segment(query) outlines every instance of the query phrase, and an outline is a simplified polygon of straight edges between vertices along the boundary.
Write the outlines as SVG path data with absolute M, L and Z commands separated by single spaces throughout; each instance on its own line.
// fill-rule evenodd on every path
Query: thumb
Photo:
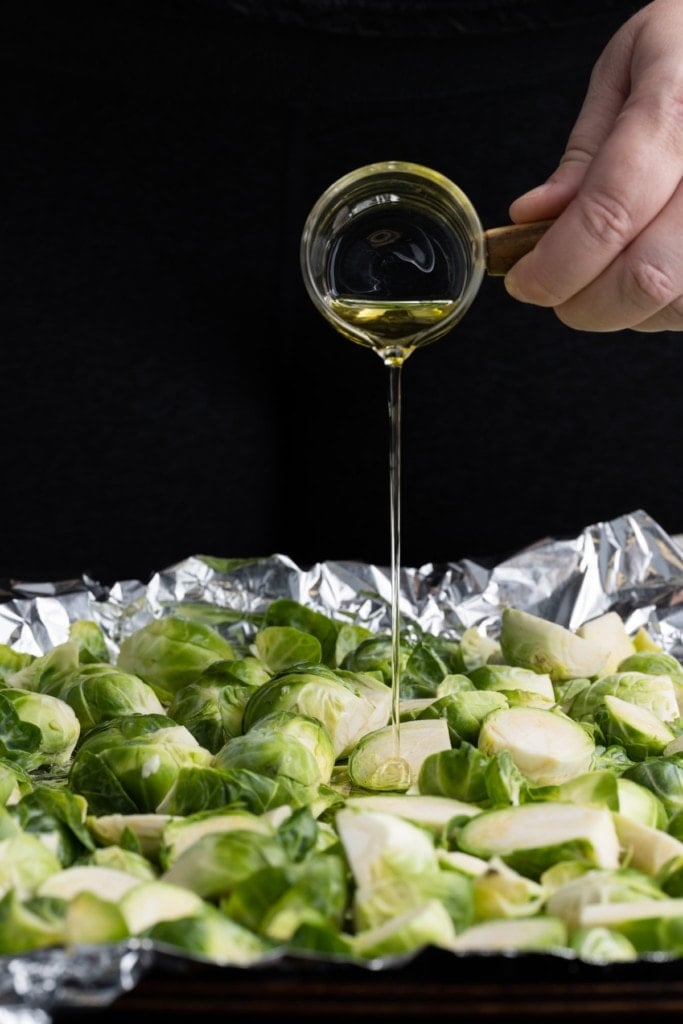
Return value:
M 509 216 L 514 223 L 523 223 L 557 218 L 578 192 L 591 158 L 567 150 L 559 166 L 548 178 L 545 182 L 537 186 L 515 199 L 509 207 Z

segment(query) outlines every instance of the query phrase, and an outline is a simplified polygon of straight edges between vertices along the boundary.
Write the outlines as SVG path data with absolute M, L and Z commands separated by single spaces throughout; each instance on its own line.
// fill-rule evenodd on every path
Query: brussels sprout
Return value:
M 36 656 L 27 652 L 19 652 L 15 650 L 9 645 L 4 643 L 0 645 L 0 683 L 8 683 L 21 670 L 27 667 L 34 660 Z
M 471 744 L 463 742 L 456 748 L 430 754 L 424 759 L 417 778 L 417 787 L 420 794 L 446 797 L 467 803 L 478 803 L 487 799 L 488 794 L 487 781 L 488 757 Z
M 86 804 L 84 799 L 64 789 L 45 786 L 38 786 L 24 795 L 10 810 L 11 815 L 24 833 L 37 836 L 58 858 L 61 866 L 67 866 L 94 848 L 93 840 L 85 824 Z
M 528 800 L 530 789 L 535 788 L 533 783 L 521 772 L 515 763 L 509 751 L 504 749 L 499 751 L 492 757 L 487 757 L 474 747 L 473 749 L 482 762 L 481 772 L 484 794 L 481 798 L 481 802 L 488 806 L 494 807 L 519 804 Z M 557 791 L 552 798 L 557 799 Z
M 581 960 L 589 963 L 604 964 L 632 961 L 638 959 L 638 952 L 630 941 L 623 935 L 611 929 L 603 927 L 576 928 L 569 936 L 569 946 Z
M 476 923 L 457 936 L 452 948 L 457 952 L 480 953 L 493 952 L 551 952 L 564 949 L 567 943 L 567 931 L 563 921 L 543 913 L 532 917 L 523 919 L 505 919 Z
M 258 631 L 254 639 L 255 650 L 259 658 L 271 672 L 279 672 L 300 665 L 315 665 L 322 661 L 322 649 L 317 637 L 290 626 L 266 626 Z
M 282 866 L 288 861 L 285 852 L 277 837 L 248 829 L 235 829 L 227 832 L 213 832 L 203 835 L 181 853 L 161 877 L 162 881 L 187 888 L 205 899 L 211 900 L 228 895 L 237 883 L 266 868 Z
M 220 907 L 233 920 L 274 941 L 288 942 L 303 925 L 340 930 L 344 922 L 348 901 L 348 885 L 346 864 L 340 855 L 326 853 L 308 858 L 303 862 L 264 869 L 236 884 L 229 896 L 221 901 Z
M 617 671 L 620 662 L 635 652 L 635 646 L 627 631 L 623 620 L 617 612 L 610 611 L 585 622 L 577 628 L 576 635 L 588 640 L 609 652 L 608 657 L 601 670 L 605 674 Z
M 124 716 L 96 727 L 88 734 L 74 757 L 68 777 L 69 787 L 87 799 L 91 814 L 150 812 L 156 810 L 184 766 L 209 766 L 212 754 L 200 746 L 188 730 L 159 714 Z
M 679 898 L 683 897 L 683 854 L 679 854 L 664 863 L 662 867 L 656 873 L 655 880 L 663 892 L 668 896 Z
M 475 916 L 480 920 L 527 917 L 540 911 L 546 899 L 546 892 L 541 884 L 525 877 L 505 864 L 500 858 L 494 856 L 488 863 L 486 870 L 477 874 L 472 883 Z
M 622 772 L 622 776 L 642 785 L 655 794 L 663 804 L 668 816 L 672 816 L 678 811 L 683 810 L 683 756 L 679 754 L 668 755 L 651 757 L 626 767 Z
M 363 810 L 361 805 L 357 808 L 345 807 L 336 814 L 336 825 L 355 884 L 353 913 L 356 931 L 381 927 L 408 911 L 416 910 L 435 899 L 450 918 L 449 935 L 453 926 L 464 927 L 472 920 L 473 905 L 470 881 L 462 874 L 442 869 L 432 837 L 422 828 L 406 820 L 381 811 Z
M 161 700 L 167 703 L 170 697 L 187 684 L 194 681 L 208 665 L 217 660 L 228 660 L 236 657 L 232 645 L 209 625 L 172 615 L 152 621 L 124 639 L 120 646 L 117 662 L 119 669 L 137 676 L 154 688 Z
M 34 897 L 23 901 L 16 890 L 8 890 L 0 901 L 0 954 L 22 954 L 33 950 L 57 945 L 64 941 L 64 929 L 67 905 L 61 900 L 44 897 Z
M 578 720 L 591 718 L 601 709 L 605 696 L 611 696 L 628 701 L 647 710 L 664 722 L 672 722 L 679 717 L 676 695 L 673 683 L 669 676 L 634 672 L 619 672 L 603 676 L 577 694 L 571 705 L 569 712 L 572 718 Z
M 80 859 L 79 864 L 113 869 L 117 871 L 136 876 L 145 881 L 151 881 L 157 877 L 157 872 L 148 858 L 141 853 L 115 845 L 111 845 L 97 849 Z
M 131 740 L 153 737 L 158 742 L 186 743 L 191 746 L 195 746 L 196 742 L 189 732 L 165 714 L 154 713 L 124 715 L 102 723 L 90 730 L 80 746 L 80 750 L 87 749 L 93 752 L 107 749 L 112 746 L 121 745 Z
M 174 920 L 202 913 L 204 906 L 204 900 L 194 892 L 187 888 L 157 879 L 150 879 L 130 888 L 123 893 L 119 902 L 119 909 L 125 921 L 128 930 L 131 935 L 139 935 L 147 931 L 158 922 Z
M 357 648 L 364 640 L 368 639 L 374 634 L 367 628 L 358 624 L 349 623 L 345 623 L 340 625 L 335 644 L 334 654 L 330 662 L 331 667 L 340 667 L 346 656 Z
M 77 641 L 67 641 L 53 647 L 44 654 L 34 657 L 16 672 L 8 676 L 7 683 L 14 688 L 32 691 L 46 691 L 50 686 L 55 686 L 80 664 L 80 649 Z
M 186 815 L 205 810 L 216 810 L 232 804 L 237 804 L 257 814 L 286 805 L 293 807 L 300 807 L 311 802 L 311 789 L 283 778 L 274 779 L 262 774 L 246 769 L 223 770 L 209 766 L 181 768 L 173 784 L 157 809 L 157 813 L 176 815 Z
M 459 650 L 463 665 L 463 670 L 466 674 L 484 665 L 494 658 L 500 656 L 500 646 L 499 642 L 483 633 L 476 627 L 468 627 L 461 635 L 459 643 Z
M 70 706 L 78 718 L 82 737 L 94 727 L 117 717 L 132 714 L 164 714 L 164 709 L 153 688 L 136 676 L 109 665 L 90 663 L 82 666 L 59 683 L 53 694 Z
M 554 889 L 547 897 L 546 908 L 547 912 L 564 920 L 569 930 L 577 929 L 582 919 L 582 909 L 589 904 L 598 903 L 615 903 L 663 900 L 665 896 L 657 883 L 645 873 L 632 868 L 621 867 L 613 870 L 603 869 L 591 869 L 571 879 Z
M 350 779 L 355 785 L 368 789 L 384 789 L 406 790 L 417 781 L 424 760 L 432 754 L 451 749 L 450 735 L 446 721 L 440 717 L 423 721 L 419 720 L 405 722 L 401 725 L 398 745 L 394 726 L 386 726 L 368 733 L 360 738 L 348 756 L 348 767 Z
M 580 773 L 588 771 L 592 764 L 595 751 L 594 742 L 583 728 L 561 713 L 536 708 L 513 707 L 491 712 L 484 721 L 479 734 L 478 749 L 489 757 L 502 750 L 508 750 L 513 761 L 522 773 L 538 785 L 549 785 L 560 784 Z
M 197 680 L 202 682 L 219 685 L 226 683 L 231 685 L 238 681 L 253 687 L 260 686 L 270 678 L 272 674 L 257 657 L 248 655 L 243 657 L 215 661 L 205 668 Z
M 273 732 L 255 727 L 249 733 L 232 739 L 219 750 L 213 759 L 212 766 L 221 770 L 242 769 L 264 775 L 278 782 L 291 783 L 309 790 L 312 797 L 319 784 L 329 781 L 330 767 L 326 778 L 320 763 L 308 745 L 295 735 Z
M 433 839 L 424 829 L 408 821 L 390 814 L 378 811 L 370 811 L 346 806 L 336 813 L 335 822 L 356 886 L 362 891 L 368 892 L 377 884 L 391 878 L 423 878 L 427 873 L 437 871 L 439 867 Z
M 401 699 L 399 702 L 399 722 L 416 720 L 422 712 L 437 702 L 437 698 L 431 697 L 425 698 L 415 698 Z M 432 717 L 443 717 L 435 713 Z M 427 714 L 425 717 L 431 717 Z
M 214 754 L 230 739 L 241 734 L 244 709 L 249 698 L 257 688 L 234 677 L 231 681 L 224 678 L 215 683 L 204 673 L 196 682 L 190 683 L 177 692 L 167 709 L 169 717 L 188 729 L 200 745 Z M 220 662 L 215 665 L 225 665 L 230 663 Z
M 442 903 L 437 899 L 432 899 L 395 917 L 374 928 L 359 932 L 352 938 L 352 948 L 356 956 L 368 959 L 409 952 L 414 953 L 423 948 L 431 946 L 447 949 L 454 949 L 456 945 L 456 933 L 451 919 Z
M 474 684 L 468 676 L 463 674 L 456 673 L 449 674 L 436 686 L 435 697 L 437 699 L 453 694 L 458 694 L 475 690 Z
M 601 745 L 596 747 L 595 766 L 596 770 L 605 770 L 613 772 L 617 776 L 629 769 L 634 763 L 627 755 L 623 748 L 617 745 L 613 745 L 605 747 Z
M 666 898 L 658 901 L 646 900 L 615 903 L 592 903 L 581 908 L 579 915 L 579 927 L 584 928 L 604 927 L 620 932 L 631 942 L 638 953 L 658 952 L 672 952 L 679 956 L 683 950 L 683 899 Z
M 4 761 L 0 758 L 0 806 L 10 806 L 14 804 L 25 794 L 33 788 L 32 778 L 29 772 L 18 764 L 8 760 Z M 0 712 L 0 723 L 2 721 Z
M 563 626 L 524 611 L 507 607 L 502 611 L 500 641 L 502 656 L 507 663 L 550 675 L 553 682 L 579 677 L 591 677 L 599 675 L 603 671 L 609 656 L 609 650 L 601 645 L 580 636 Z
M 168 869 L 186 849 L 203 836 L 212 833 L 237 830 L 251 830 L 273 836 L 275 828 L 271 818 L 238 808 L 225 807 L 217 811 L 203 811 L 177 818 L 168 818 L 161 837 L 159 859 L 163 868 Z
M 0 895 L 12 889 L 20 900 L 36 895 L 41 884 L 61 869 L 61 864 L 56 854 L 35 835 L 19 833 L 0 840 Z
M 469 677 L 478 690 L 509 691 L 527 691 L 538 694 L 554 702 L 555 697 L 550 675 L 526 668 L 507 665 L 484 665 L 470 672 Z
M 619 866 L 620 850 L 619 840 L 611 812 L 603 808 L 576 807 L 569 804 L 550 802 L 538 802 L 507 808 L 485 811 L 465 822 L 458 833 L 458 846 L 462 851 L 485 858 L 499 857 L 506 863 L 528 877 L 536 879 L 553 864 L 566 859 L 579 859 L 598 867 L 615 868 Z
M 262 629 L 273 626 L 294 628 L 305 633 L 310 634 L 318 640 L 321 650 L 320 660 L 327 666 L 334 668 L 336 663 L 335 657 L 337 641 L 341 625 L 323 613 L 310 608 L 292 599 L 280 598 L 270 602 L 263 616 Z
M 128 835 L 134 837 L 136 846 L 145 857 L 152 859 L 158 858 L 164 828 L 172 817 L 161 813 L 124 814 L 115 813 L 99 815 L 87 815 L 86 826 L 96 842 L 105 845 L 120 845 Z
M 390 634 L 379 634 L 367 638 L 345 656 L 340 667 L 351 672 L 368 673 L 377 673 L 387 686 L 391 686 L 393 676 L 392 649 L 393 642 Z M 405 675 L 407 663 L 411 653 L 411 647 L 404 638 L 400 638 L 398 668 L 401 679 Z
M 619 810 L 620 803 L 619 790 L 619 785 L 621 781 L 613 772 L 605 769 L 595 769 L 575 776 L 558 785 L 555 790 L 554 799 L 563 802 L 586 806 L 605 807 L 611 810 Z
M 53 873 L 40 884 L 37 894 L 56 898 L 67 901 L 84 892 L 88 892 L 98 896 L 105 894 L 107 899 L 117 904 L 128 890 L 140 885 L 140 876 L 108 867 L 86 864 L 84 865 L 73 865 Z
M 434 700 L 417 715 L 418 719 L 445 718 L 452 744 L 456 746 L 463 741 L 476 745 L 483 720 L 491 712 L 508 706 L 508 699 L 505 693 L 495 690 L 478 690 L 474 689 L 451 693 Z
M 303 743 L 314 757 L 319 767 L 321 782 L 329 782 L 335 763 L 335 756 L 331 738 L 323 723 L 319 719 L 294 711 L 283 710 L 274 712 L 259 719 L 249 732 L 249 736 L 260 732 L 281 736 L 291 736 Z
M 440 835 L 453 818 L 470 817 L 480 813 L 480 809 L 476 806 L 447 797 L 430 795 L 411 794 L 373 793 L 348 797 L 345 802 L 345 807 L 362 811 L 377 811 L 397 816 L 428 830 L 436 835 Z
M 124 917 L 116 903 L 91 891 L 83 890 L 70 899 L 66 905 L 61 941 L 68 945 L 103 943 L 115 943 L 128 937 L 130 933 Z
M 469 926 L 474 919 L 475 911 L 472 880 L 461 872 L 443 869 L 437 858 L 435 870 L 430 870 L 420 877 L 395 875 L 379 880 L 370 888 L 356 888 L 353 899 L 353 924 L 356 932 L 378 927 L 412 909 L 417 909 L 427 901 L 436 900 L 444 907 L 457 931 Z
M 557 705 L 555 700 L 529 690 L 519 690 L 505 689 L 505 694 L 509 707 L 525 707 L 538 708 L 544 710 L 560 710 Z
M 41 760 L 40 747 L 42 739 L 41 731 L 36 725 L 26 722 L 21 719 L 13 701 L 4 695 L 4 691 L 0 691 L 0 753 L 4 761 L 12 764 L 16 764 L 18 768 L 28 771 L 35 765 L 39 766 Z
M 243 727 L 245 732 L 249 732 L 258 720 L 275 711 L 294 711 L 319 720 L 324 725 L 332 740 L 335 758 L 347 757 L 362 734 L 387 724 L 391 709 L 391 690 L 381 682 L 367 675 L 335 672 L 320 666 L 314 669 L 288 672 L 277 675 L 261 686 L 249 699 L 244 710 Z
M 81 619 L 72 622 L 69 627 L 68 634 L 69 641 L 75 642 L 79 652 L 79 662 L 83 664 L 94 663 L 106 663 L 110 661 L 110 654 L 104 631 L 98 623 L 92 620 Z
M 30 740 L 25 755 L 19 757 L 20 763 L 31 770 L 44 766 L 55 767 L 67 764 L 80 736 L 80 725 L 74 712 L 63 700 L 41 693 L 35 693 L 12 688 L 3 688 L 0 692 L 0 705 L 10 703 L 21 722 L 38 730 L 37 745 L 33 746 L 34 740 Z
M 474 879 L 480 875 L 485 873 L 489 868 L 489 861 L 481 858 L 470 855 L 458 850 L 449 850 L 437 849 L 437 857 L 440 865 L 447 869 L 452 870 L 464 875 L 470 879 Z
M 624 658 L 619 664 L 617 669 L 618 673 L 635 672 L 650 675 L 664 675 L 675 679 L 683 678 L 683 666 L 677 658 L 659 649 L 651 650 L 637 651 Z
M 678 733 L 669 743 L 668 742 L 661 753 L 666 757 L 670 757 L 678 754 L 683 751 L 683 733 Z M 675 723 L 678 729 L 679 723 Z
M 653 877 L 672 859 L 683 855 L 683 843 L 671 835 L 658 829 L 627 817 L 619 812 L 612 812 L 613 821 L 625 859 L 629 865 Z
M 400 694 L 402 698 L 409 697 L 436 696 L 437 687 L 449 673 L 448 663 L 438 654 L 436 641 L 426 637 L 412 646 L 404 668 L 399 677 Z M 391 685 L 391 676 L 386 682 Z
M 576 718 L 581 716 L 572 715 L 572 708 L 579 695 L 592 686 L 592 681 L 584 677 L 554 682 L 553 687 L 555 693 L 556 705 L 557 709 Z
M 208 961 L 220 965 L 250 966 L 266 959 L 276 945 L 261 937 L 257 936 L 216 909 L 207 905 L 201 914 L 157 923 L 148 930 L 147 936 L 156 944 L 184 951 L 193 958 L 204 958 Z
M 640 626 L 633 636 L 633 642 L 636 653 L 647 652 L 661 652 L 663 649 L 660 643 L 655 640 L 647 628 Z
M 654 828 L 660 828 L 667 831 L 667 812 L 663 803 L 649 790 L 644 786 L 630 778 L 622 776 L 616 779 L 616 789 L 618 796 L 618 806 L 613 809 L 636 821 Z
M 645 707 L 640 706 L 612 695 L 605 695 L 601 707 L 596 711 L 595 720 L 607 744 L 617 744 L 623 747 L 628 757 L 635 761 L 641 761 L 650 756 L 661 754 L 667 746 L 674 738 L 674 734 L 663 721 Z
M 669 819 L 666 829 L 668 832 L 676 838 L 683 840 L 683 811 L 674 812 Z

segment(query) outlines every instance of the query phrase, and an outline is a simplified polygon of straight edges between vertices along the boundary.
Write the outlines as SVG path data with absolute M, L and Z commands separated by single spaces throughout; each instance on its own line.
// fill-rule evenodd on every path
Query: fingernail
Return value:
M 515 299 L 523 302 L 527 301 L 526 295 L 520 287 L 513 267 L 503 279 L 504 286 L 509 295 Z

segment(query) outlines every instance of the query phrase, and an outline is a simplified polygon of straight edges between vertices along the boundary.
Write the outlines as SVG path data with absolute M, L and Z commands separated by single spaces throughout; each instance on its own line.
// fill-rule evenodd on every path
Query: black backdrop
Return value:
M 387 371 L 375 354 L 338 337 L 311 306 L 300 278 L 298 247 L 304 219 L 316 197 L 342 173 L 374 160 L 403 159 L 434 166 L 466 190 L 486 227 L 506 223 L 508 202 L 553 169 L 580 104 L 593 62 L 612 32 L 638 4 L 499 0 L 422 4 L 296 2 L 277 4 L 200 0 L 84 3 L 17 0 L 2 5 L 2 216 L 0 577 L 51 581 L 86 573 L 103 582 L 146 576 L 193 553 L 238 557 L 282 552 L 302 564 L 325 559 L 357 559 L 386 564 L 389 557 Z M 513 303 L 498 280 L 486 279 L 472 309 L 448 337 L 413 355 L 404 370 L 403 479 L 403 563 L 500 557 L 546 535 L 571 535 L 590 523 L 643 507 L 671 532 L 683 530 L 679 476 L 681 339 L 675 335 L 581 334 L 562 327 L 551 312 Z

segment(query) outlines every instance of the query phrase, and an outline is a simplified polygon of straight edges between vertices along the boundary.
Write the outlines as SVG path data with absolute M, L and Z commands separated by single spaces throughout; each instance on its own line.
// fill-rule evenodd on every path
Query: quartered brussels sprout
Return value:
M 577 677 L 593 677 L 603 672 L 610 653 L 607 647 L 578 635 L 562 625 L 518 609 L 506 607 L 502 611 L 500 641 L 502 656 L 507 663 L 549 675 L 554 682 Z
M 612 814 L 606 809 L 574 806 L 569 804 L 553 802 L 538 802 L 513 807 L 487 811 L 465 822 L 458 834 L 458 847 L 464 851 L 487 859 L 496 856 L 529 878 L 535 880 L 552 865 L 562 860 L 580 859 L 597 867 L 616 868 L 620 863 L 620 845 Z

